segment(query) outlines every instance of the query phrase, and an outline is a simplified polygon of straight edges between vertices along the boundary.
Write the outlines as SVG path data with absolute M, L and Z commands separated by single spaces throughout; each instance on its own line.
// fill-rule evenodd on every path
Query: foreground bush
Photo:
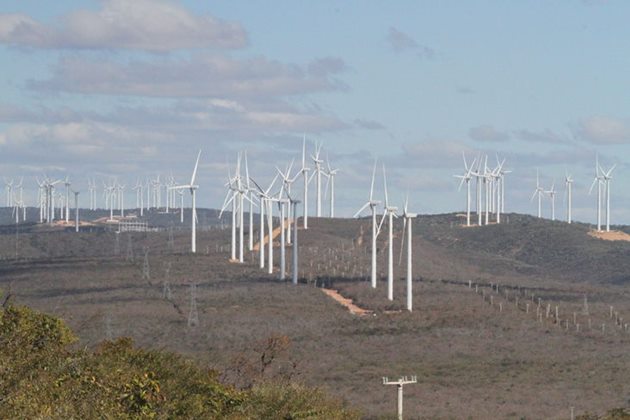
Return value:
M 130 339 L 123 338 L 113 342 L 104 342 L 96 351 L 71 350 L 69 345 L 77 340 L 61 320 L 22 307 L 0 308 L 0 410 L 4 418 L 191 418 L 259 419 L 274 418 L 290 419 L 313 418 L 338 419 L 359 418 L 356 414 L 320 391 L 289 383 L 280 384 L 260 383 L 244 392 L 220 383 L 217 371 L 199 369 L 197 365 L 175 354 L 134 348 Z

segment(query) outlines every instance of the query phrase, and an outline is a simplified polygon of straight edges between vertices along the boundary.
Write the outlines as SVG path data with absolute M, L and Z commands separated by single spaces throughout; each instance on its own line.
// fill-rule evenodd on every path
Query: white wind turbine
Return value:
M 248 225 L 249 233 L 248 250 L 253 252 L 254 243 L 253 239 L 254 235 L 253 226 L 254 200 L 254 195 L 253 197 L 254 189 L 250 186 L 250 181 L 248 165 L 247 150 L 244 154 L 245 162 L 245 174 L 246 194 L 246 198 L 249 202 L 249 227 Z
M 242 206 L 242 204 L 239 199 L 240 181 L 240 166 L 241 154 L 237 153 L 237 160 L 236 170 L 234 178 L 231 175 L 228 164 L 228 182 L 224 185 L 228 187 L 228 191 L 219 215 L 219 219 L 227 208 L 228 205 L 232 204 L 231 219 L 231 254 L 230 261 L 236 261 L 236 229 L 238 225 L 238 220 Z
M 9 182 L 5 177 L 4 182 L 5 180 L 6 198 L 6 206 L 8 207 L 12 207 L 13 203 L 13 192 L 12 194 L 14 180 L 12 178 Z
M 473 175 L 473 170 L 476 160 L 475 158 L 469 167 L 468 165 L 465 156 L 464 152 L 462 152 L 462 155 L 464 163 L 464 168 L 465 170 L 464 175 L 454 175 L 454 177 L 461 179 L 458 189 L 460 190 L 464 182 L 466 183 L 467 194 L 466 221 L 466 225 L 470 227 L 470 221 L 471 199 L 470 181 Z
M 75 197 L 75 232 L 79 233 L 79 207 L 78 203 L 79 191 L 76 191 L 72 190 L 73 193 Z
M 340 169 L 332 169 L 330 165 L 330 161 L 327 155 L 326 165 L 327 163 L 327 172 L 324 174 L 327 176 L 326 193 L 328 193 L 328 188 L 330 185 L 330 207 L 329 214 L 330 218 L 334 218 L 335 214 L 334 215 L 335 201 L 335 177 Z
M 590 195 L 596 182 L 598 187 L 597 202 L 597 231 L 601 231 L 601 215 L 602 195 L 602 191 L 603 177 L 601 168 L 598 162 L 598 157 L 596 154 L 596 174 L 592 184 L 589 190 L 589 195 Z
M 606 210 L 606 231 L 609 232 L 610 230 L 610 182 L 612 179 L 611 175 L 616 167 L 616 163 L 607 171 L 601 170 L 601 174 L 604 185 L 604 189 L 606 204 L 605 202 Z
M 566 189 L 565 192 L 565 196 L 567 200 L 567 223 L 572 224 L 572 186 L 573 180 L 570 174 L 565 171 L 565 185 Z
M 536 188 L 530 200 L 531 201 L 533 201 L 536 196 L 538 197 L 538 213 L 537 217 L 540 218 L 542 217 L 542 196 L 544 192 L 544 189 L 540 186 L 538 169 L 537 168 L 536 175 Z
M 365 209 L 369 207 L 371 211 L 372 227 L 372 238 L 371 261 L 371 284 L 372 288 L 377 288 L 377 279 L 376 275 L 377 271 L 377 256 L 376 254 L 377 250 L 376 243 L 377 237 L 380 232 L 380 227 L 377 226 L 376 215 L 376 208 L 381 202 L 373 199 L 374 185 L 376 173 L 376 167 L 377 163 L 375 159 L 370 188 L 369 200 L 355 213 L 354 218 L 358 217 Z
M 265 267 L 264 235 L 265 229 L 265 208 L 269 206 L 267 206 L 267 201 L 271 199 L 270 192 L 274 185 L 277 179 L 278 175 L 276 175 L 267 189 L 263 190 L 253 179 L 251 179 L 258 191 L 257 193 L 259 198 L 260 208 L 259 217 L 260 215 L 260 230 L 259 249 L 260 267 L 261 269 Z M 270 231 L 270 240 L 272 234 Z
M 199 150 L 193 172 L 191 178 L 190 184 L 186 185 L 179 185 L 171 188 L 177 190 L 183 190 L 188 189 L 191 194 L 191 219 L 192 223 L 191 232 L 191 252 L 196 254 L 196 224 L 197 220 L 196 205 L 196 191 L 199 187 L 195 184 L 199 161 L 201 153 L 201 150 Z
M 70 192 L 70 188 L 71 184 L 69 180 L 68 176 L 66 176 L 64 182 L 64 186 L 66 187 L 65 206 L 65 221 L 67 225 L 69 223 L 70 195 L 69 197 Z
M 281 171 L 276 165 L 276 169 L 282 180 L 281 192 L 280 196 L 286 195 L 286 197 L 291 197 L 291 186 L 297 176 L 291 179 L 290 173 L 292 169 L 294 162 L 292 159 L 290 163 L 286 168 L 285 172 Z M 289 205 L 287 216 L 287 223 L 289 232 L 291 232 L 291 229 L 293 205 Z M 287 239 L 287 243 L 291 245 L 291 235 L 289 235 Z
M 408 197 L 407 195 L 403 209 L 403 232 L 401 242 L 401 247 L 399 263 L 400 265 L 402 258 L 402 254 L 404 246 L 405 234 L 407 237 L 407 274 L 406 278 L 407 292 L 407 310 L 411 312 L 413 305 L 412 282 L 413 278 L 412 263 L 412 221 L 418 214 L 408 212 Z
M 384 213 L 379 226 L 379 232 L 386 217 L 388 218 L 388 300 L 393 300 L 393 219 L 396 215 L 397 207 L 391 206 L 389 205 L 387 188 L 387 183 L 385 165 L 383 165 L 383 172 L 384 186 L 385 200 Z
M 551 220 L 555 222 L 555 197 L 557 192 L 555 190 L 555 182 L 554 180 L 551 187 L 548 191 L 544 191 L 545 193 L 549 195 L 551 202 Z
M 303 218 L 303 225 L 304 229 L 308 229 L 308 188 L 309 178 L 308 173 L 311 169 L 306 166 L 306 145 L 305 134 L 303 141 L 302 160 L 302 166 L 292 181 L 292 182 L 296 180 L 299 175 L 303 176 L 304 187 Z M 296 218 L 297 220 L 297 215 L 294 215 Z
M 496 221 L 499 225 L 501 218 L 503 199 L 503 174 L 507 172 L 503 172 L 503 166 L 505 163 L 505 159 L 499 163 L 497 155 L 497 167 L 492 171 L 491 176 L 492 180 L 493 190 L 495 194 L 493 198 L 494 208 L 496 216 Z
M 93 210 L 92 211 L 96 209 L 96 181 L 92 179 L 92 180 L 88 178 L 88 191 L 90 198 L 90 210 Z
M 315 170 L 311 176 L 311 180 L 314 176 L 316 179 L 316 217 L 321 217 L 322 192 L 322 188 L 321 177 L 323 172 L 322 169 L 322 165 L 324 161 L 320 158 L 320 156 L 322 145 L 317 143 L 316 144 L 315 154 L 310 156 L 312 160 L 315 165 Z

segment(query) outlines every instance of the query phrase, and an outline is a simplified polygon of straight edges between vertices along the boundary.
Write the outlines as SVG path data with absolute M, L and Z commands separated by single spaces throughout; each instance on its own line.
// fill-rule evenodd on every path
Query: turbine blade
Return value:
M 201 148 L 198 153 L 195 165 L 191 179 L 190 185 L 194 185 L 196 177 L 198 166 L 199 161 L 201 153 Z
M 377 164 L 377 160 L 375 159 L 373 171 L 372 176 L 370 192 L 370 196 L 369 197 L 370 201 L 373 201 L 373 194 L 375 178 L 376 168 Z
M 353 218 L 357 218 L 370 204 L 370 202 L 366 202 L 354 215 Z

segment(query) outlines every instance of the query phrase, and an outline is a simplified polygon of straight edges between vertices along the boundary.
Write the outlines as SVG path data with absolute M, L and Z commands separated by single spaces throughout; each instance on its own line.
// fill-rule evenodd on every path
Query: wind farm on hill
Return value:
M 410 190 L 399 207 L 394 203 L 385 165 L 374 162 L 365 182 L 365 197 L 352 218 L 335 217 L 335 176 L 344 174 L 325 158 L 320 143 L 309 153 L 309 143 L 303 139 L 301 156 L 284 166 L 278 165 L 269 180 L 249 171 L 250 157 L 242 151 L 227 175 L 222 209 L 197 209 L 195 198 L 205 190 L 197 181 L 204 155 L 201 150 L 194 157 L 190 181 L 178 184 L 173 176 L 155 176 L 134 184 L 135 206 L 125 205 L 125 181 L 116 178 L 74 183 L 69 176 L 37 178 L 37 199 L 29 207 L 23 192 L 25 180 L 5 180 L 7 205 L 0 213 L 3 223 L 0 236 L 0 284 L 5 305 L 14 301 L 63 318 L 76 332 L 82 345 L 93 348 L 103 341 L 129 335 L 141 348 L 175 350 L 223 372 L 222 381 L 239 388 L 261 380 L 296 380 L 329 391 L 371 419 L 396 413 L 395 395 L 384 384 L 404 384 L 404 411 L 410 418 L 566 418 L 628 405 L 627 350 L 630 340 L 630 227 L 612 225 L 610 218 L 611 169 L 603 169 L 597 157 L 591 193 L 597 185 L 596 227 L 572 219 L 572 176 L 565 173 L 565 216 L 556 218 L 555 182 L 546 190 L 537 173 L 531 202 L 536 205 L 536 217 L 509 212 L 509 181 L 514 171 L 498 155 L 494 167 L 487 156 L 463 157 L 464 170 L 453 184 L 453 195 L 465 187 L 465 212 L 431 215 L 409 207 Z M 264 369 L 258 367 L 261 342 L 282 343 Z M 186 191 L 190 192 L 189 208 L 185 206 Z M 99 189 L 105 204 L 98 207 Z

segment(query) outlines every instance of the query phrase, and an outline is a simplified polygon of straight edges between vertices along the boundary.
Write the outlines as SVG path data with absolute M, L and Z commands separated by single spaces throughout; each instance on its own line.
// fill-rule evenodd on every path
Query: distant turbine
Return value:
M 335 177 L 340 169 L 332 169 L 330 165 L 330 161 L 327 155 L 326 165 L 327 163 L 327 171 L 325 174 L 327 177 L 326 192 L 325 196 L 327 196 L 329 185 L 330 187 L 330 207 L 329 214 L 330 218 L 334 218 L 335 214 L 334 210 L 335 208 Z
M 601 170 L 602 175 L 602 179 L 604 183 L 605 188 L 606 212 L 606 231 L 609 232 L 610 230 L 610 183 L 612 179 L 611 175 L 616 167 L 616 163 L 607 171 Z
M 470 181 L 473 175 L 473 169 L 476 160 L 474 160 L 469 167 L 468 165 L 465 156 L 464 152 L 462 152 L 462 155 L 464 163 L 464 175 L 453 175 L 457 178 L 461 179 L 458 189 L 459 191 L 465 181 L 466 185 L 467 193 L 467 197 L 466 201 L 467 203 L 466 210 L 466 225 L 470 227 L 470 220 L 471 200 Z
M 379 226 L 379 231 L 386 217 L 388 218 L 388 283 L 388 300 L 393 300 L 393 219 L 396 215 L 397 207 L 389 206 L 385 167 L 383 164 L 384 193 L 385 191 L 385 202 L 384 213 Z
M 403 232 L 401 242 L 401 258 L 403 253 L 405 233 L 407 237 L 407 276 L 406 280 L 407 286 L 407 310 L 411 312 L 413 305 L 412 283 L 413 279 L 412 266 L 412 222 L 415 217 L 417 217 L 417 214 L 408 212 L 408 195 L 403 206 Z
M 380 232 L 380 227 L 377 227 L 376 214 L 376 208 L 381 202 L 373 199 L 374 184 L 375 180 L 377 162 L 375 161 L 372 175 L 369 199 L 355 214 L 354 217 L 358 217 L 368 206 L 370 208 L 372 217 L 372 239 L 371 262 L 371 284 L 372 288 L 376 288 L 377 284 L 376 271 L 377 265 L 376 250 L 377 252 L 376 241 L 377 237 Z
M 304 190 L 303 221 L 303 225 L 304 229 L 308 229 L 308 186 L 309 180 L 308 173 L 311 169 L 306 166 L 306 145 L 305 134 L 303 141 L 302 160 L 302 166 L 299 171 L 291 182 L 295 181 L 300 174 L 303 175 L 304 185 Z
M 540 218 L 542 217 L 542 194 L 544 193 L 544 189 L 540 186 L 539 177 L 539 172 L 537 168 L 536 173 L 536 188 L 530 200 L 531 201 L 533 201 L 536 196 L 538 197 L 538 212 L 537 217 Z
M 566 217 L 567 219 L 567 223 L 571 224 L 572 222 L 572 186 L 573 180 L 570 174 L 566 173 L 565 174 L 565 185 L 566 189 L 565 194 L 567 201 L 567 213 Z
M 179 185 L 171 188 L 177 190 L 183 190 L 187 189 L 190 190 L 191 196 L 191 217 L 192 221 L 191 232 L 191 252 L 196 254 L 196 224 L 197 220 L 196 205 L 196 191 L 199 187 L 195 184 L 199 161 L 201 153 L 201 150 L 199 150 L 196 161 L 191 178 L 190 184 L 186 185 Z
M 601 173 L 601 168 L 598 161 L 598 157 L 596 154 L 596 174 L 592 184 L 589 190 L 589 195 L 590 195 L 596 183 L 598 187 L 597 202 L 597 231 L 601 231 L 601 213 L 602 195 L 602 191 L 603 177 Z
M 551 220 L 555 222 L 555 197 L 556 193 L 555 188 L 555 181 L 554 181 L 551 186 L 550 190 L 544 192 L 549 195 L 551 202 Z

